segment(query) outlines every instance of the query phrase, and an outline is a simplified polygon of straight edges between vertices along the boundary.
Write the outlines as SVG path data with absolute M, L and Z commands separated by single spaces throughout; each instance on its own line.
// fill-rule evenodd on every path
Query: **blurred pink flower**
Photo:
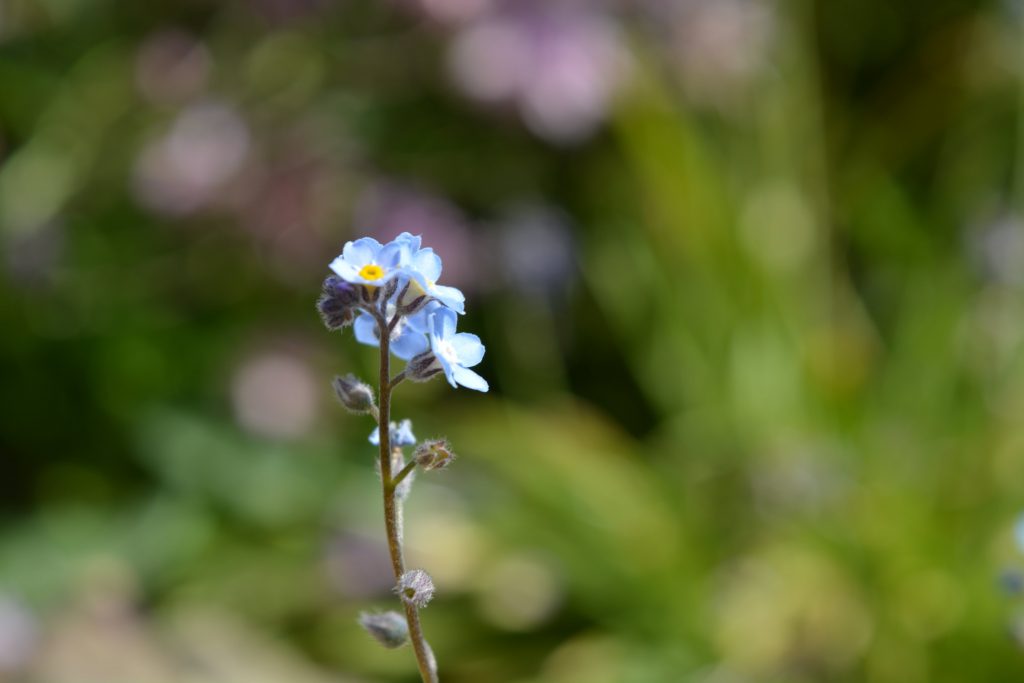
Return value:
M 470 97 L 487 104 L 507 104 L 514 107 L 530 130 L 544 139 L 557 143 L 577 142 L 591 134 L 606 117 L 613 95 L 623 76 L 625 56 L 614 26 L 606 17 L 586 5 L 523 3 L 487 15 L 461 29 L 455 37 L 449 57 L 449 64 L 456 85 Z
M 655 19 L 668 27 L 671 58 L 675 65 L 688 95 L 699 103 L 718 106 L 733 106 L 738 95 L 744 92 L 769 61 L 768 54 L 775 32 L 775 17 L 772 6 L 763 0 L 677 0 L 655 3 L 653 9 Z
M 314 422 L 318 409 L 318 384 L 308 363 L 300 356 L 281 352 L 269 352 L 252 356 L 246 359 L 237 371 L 231 382 L 232 401 L 236 418 L 242 427 L 257 435 L 278 438 L 293 438 L 302 436 L 308 432 Z
M 206 102 L 190 106 L 180 113 L 168 133 L 145 147 L 137 162 L 135 172 L 135 187 L 140 201 L 153 210 L 171 215 L 181 215 L 191 213 L 211 201 L 241 169 L 249 149 L 250 139 L 248 128 L 234 109 L 220 103 Z

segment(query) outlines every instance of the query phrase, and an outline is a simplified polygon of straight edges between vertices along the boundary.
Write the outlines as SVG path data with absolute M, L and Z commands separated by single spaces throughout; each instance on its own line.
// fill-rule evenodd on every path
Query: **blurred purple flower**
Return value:
M 506 10 L 495 12 L 469 24 L 456 35 L 448 58 L 455 83 L 469 96 L 487 104 L 508 104 L 514 107 L 530 130 L 546 140 L 557 143 L 576 142 L 590 135 L 606 117 L 613 94 L 623 75 L 625 56 L 614 25 L 590 5 L 547 4 L 538 2 L 509 5 Z
M 193 212 L 211 201 L 240 170 L 248 152 L 250 140 L 249 132 L 244 122 L 232 108 L 222 104 L 207 102 L 188 107 L 180 114 L 167 134 L 149 144 L 140 155 L 135 171 L 135 185 L 140 200 L 153 210 L 172 215 L 180 215 Z
M 0 594 L 0 680 L 6 680 L 8 675 L 17 674 L 29 661 L 36 649 L 39 638 L 38 627 L 34 616 L 19 602 Z

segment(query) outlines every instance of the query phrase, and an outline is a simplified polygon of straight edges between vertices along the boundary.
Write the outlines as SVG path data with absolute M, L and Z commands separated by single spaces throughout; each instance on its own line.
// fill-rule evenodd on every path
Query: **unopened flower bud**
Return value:
M 406 618 L 393 610 L 384 613 L 374 614 L 365 612 L 361 613 L 358 620 L 361 626 L 383 646 L 390 649 L 397 648 L 407 642 L 409 634 Z
M 330 276 L 324 280 L 321 295 L 317 301 L 317 309 L 326 327 L 331 331 L 339 330 L 352 323 L 355 313 L 355 309 L 360 295 L 357 287 L 335 276 Z
M 370 386 L 362 382 L 351 373 L 343 377 L 336 376 L 333 382 L 333 386 L 337 396 L 342 405 L 350 411 L 357 414 L 372 413 L 376 410 L 373 392 Z
M 408 363 L 404 371 L 407 378 L 416 382 L 424 382 L 429 380 L 438 373 L 442 371 L 442 367 L 434 355 L 432 351 L 428 350 L 412 358 Z
M 445 439 L 435 439 L 424 441 L 414 450 L 413 457 L 418 466 L 426 470 L 442 469 L 452 462 L 455 458 L 455 454 L 453 453 L 449 444 Z
M 416 569 L 405 572 L 401 577 L 396 587 L 395 591 L 402 600 L 419 608 L 425 607 L 433 597 L 434 591 L 434 585 L 432 579 L 424 570 Z

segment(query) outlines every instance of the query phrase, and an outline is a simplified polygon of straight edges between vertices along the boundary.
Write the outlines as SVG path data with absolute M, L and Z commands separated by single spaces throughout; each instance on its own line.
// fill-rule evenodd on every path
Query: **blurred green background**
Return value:
M 1019 1 L 889 0 L 184 0 L 0 0 L 0 680 L 30 683 L 308 683 L 418 680 L 411 651 L 382 651 L 354 623 L 359 611 L 393 605 L 368 422 L 343 413 L 329 387 L 334 373 L 374 374 L 374 351 L 322 328 L 313 306 L 329 262 L 348 238 L 418 233 L 445 258 L 445 283 L 464 288 L 470 305 L 461 327 L 483 336 L 491 393 L 453 392 L 443 381 L 400 387 L 394 409 L 423 437 L 448 434 L 461 457 L 452 469 L 419 478 L 406 511 L 409 561 L 432 572 L 440 592 L 423 617 L 446 683 L 1003 682 L 1024 678 L 1023 558 L 1010 531 L 1024 500 L 1024 6 Z

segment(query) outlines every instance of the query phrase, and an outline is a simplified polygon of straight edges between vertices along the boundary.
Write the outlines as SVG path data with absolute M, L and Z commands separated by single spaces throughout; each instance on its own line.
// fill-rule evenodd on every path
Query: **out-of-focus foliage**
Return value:
M 395 408 L 423 436 L 444 432 L 462 457 L 447 471 L 420 475 L 406 511 L 410 565 L 429 567 L 439 591 L 423 618 L 447 683 L 1006 682 L 1024 677 L 1023 549 L 1014 547 L 1014 520 L 1024 504 L 1024 136 L 1024 10 L 1019 2 L 742 0 L 276 0 L 160 2 L 0 0 L 0 679 L 27 683 L 416 681 L 411 653 L 381 650 L 356 625 L 358 613 L 392 605 L 369 425 L 334 405 L 329 381 L 337 371 L 372 376 L 373 352 L 321 328 L 313 307 L 327 264 L 347 238 L 414 231 L 445 257 L 447 283 L 464 288 L 489 355 L 480 369 L 494 390 L 486 396 L 453 393 L 443 382 L 400 387 Z

